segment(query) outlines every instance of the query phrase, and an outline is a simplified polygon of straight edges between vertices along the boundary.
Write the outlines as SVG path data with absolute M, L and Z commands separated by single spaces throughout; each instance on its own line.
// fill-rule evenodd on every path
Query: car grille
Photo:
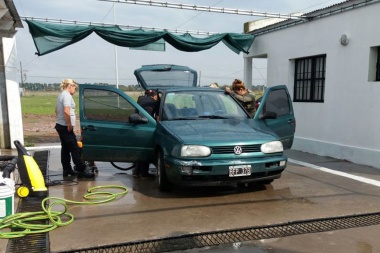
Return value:
M 261 149 L 261 144 L 257 144 L 255 145 L 241 145 L 229 146 L 211 147 L 213 155 L 214 154 L 230 154 L 234 153 L 234 149 L 236 146 L 240 146 L 242 149 L 242 153 L 248 153 L 257 152 L 261 152 L 260 147 Z

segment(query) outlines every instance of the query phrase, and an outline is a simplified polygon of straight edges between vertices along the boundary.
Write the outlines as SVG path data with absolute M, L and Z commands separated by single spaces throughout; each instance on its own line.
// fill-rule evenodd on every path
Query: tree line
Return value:
M 60 83 L 37 83 L 25 82 L 23 85 L 23 89 L 26 91 L 60 91 Z M 134 84 L 136 85 L 119 85 L 119 89 L 123 90 L 124 91 L 139 91 L 143 88 L 138 84 Z M 113 84 L 103 83 L 82 83 L 85 84 L 92 84 L 106 86 L 111 86 L 115 87 L 117 86 Z M 252 90 L 262 91 L 265 87 L 262 85 L 252 86 Z M 219 87 L 223 89 L 228 86 L 230 86 L 225 84 L 226 85 L 220 85 Z
M 60 83 L 37 83 L 25 82 L 23 86 L 26 92 L 27 91 L 60 91 Z M 134 91 L 141 90 L 141 89 L 140 85 L 136 84 L 134 85 L 129 85 L 127 86 L 123 85 L 119 85 L 119 89 L 123 90 L 124 91 Z M 82 83 L 85 84 L 92 84 L 106 86 L 111 86 L 116 87 L 116 85 L 114 85 L 106 83 Z

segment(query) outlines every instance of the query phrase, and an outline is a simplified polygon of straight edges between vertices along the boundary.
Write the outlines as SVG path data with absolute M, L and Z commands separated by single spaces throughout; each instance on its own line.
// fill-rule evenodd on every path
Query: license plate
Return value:
M 243 165 L 239 166 L 230 166 L 229 169 L 229 177 L 247 176 L 250 176 L 251 174 L 251 165 Z

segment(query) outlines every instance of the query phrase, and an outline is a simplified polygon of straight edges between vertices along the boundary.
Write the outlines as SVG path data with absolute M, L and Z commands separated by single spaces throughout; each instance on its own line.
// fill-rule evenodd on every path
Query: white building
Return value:
M 24 142 L 20 96 L 18 78 L 20 74 L 18 68 L 19 64 L 15 43 L 16 28 L 23 28 L 21 20 L 12 0 L 0 0 L 0 109 L 0 148 L 15 148 L 13 143 L 16 139 L 22 143 Z
M 247 85 L 251 85 L 252 73 L 252 58 L 267 58 L 267 86 L 286 84 L 293 99 L 293 104 L 297 122 L 295 139 L 293 149 L 330 157 L 348 160 L 357 163 L 380 168 L 380 33 L 379 29 L 380 19 L 380 0 L 349 0 L 333 6 L 302 15 L 302 19 L 284 21 L 251 30 L 250 33 L 257 35 L 250 50 L 250 54 L 245 56 L 245 80 Z

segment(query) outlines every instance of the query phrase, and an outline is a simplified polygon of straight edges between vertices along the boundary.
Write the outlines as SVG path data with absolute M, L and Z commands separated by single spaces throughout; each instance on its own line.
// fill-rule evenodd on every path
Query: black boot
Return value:
M 63 177 L 73 176 L 77 175 L 77 172 L 73 170 L 63 170 Z
M 95 174 L 93 172 L 86 168 L 86 169 L 79 171 L 77 171 L 77 177 L 80 178 L 94 178 L 95 176 Z

